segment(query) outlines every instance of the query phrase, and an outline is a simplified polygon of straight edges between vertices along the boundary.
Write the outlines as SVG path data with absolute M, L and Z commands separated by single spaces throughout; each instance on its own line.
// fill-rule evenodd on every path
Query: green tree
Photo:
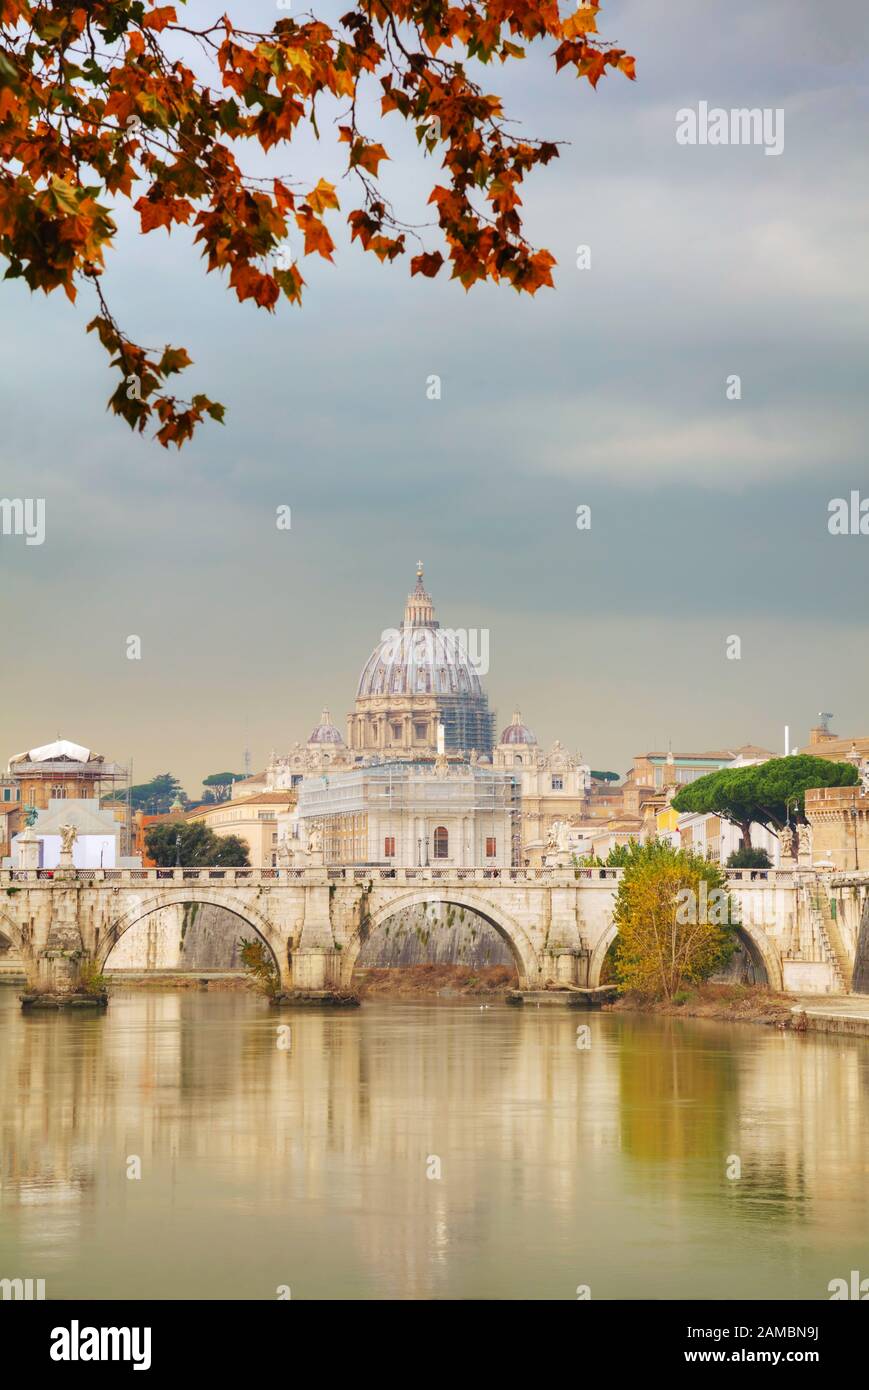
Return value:
M 748 869 L 752 868 L 767 869 L 771 867 L 771 862 L 765 849 L 744 846 L 730 854 L 726 864 L 730 868 Z
M 233 783 L 245 780 L 245 773 L 239 773 L 223 772 L 210 775 L 203 779 L 202 785 L 206 788 L 205 802 L 222 802 L 230 798 Z
M 176 821 L 148 827 L 145 839 L 147 854 L 159 867 L 174 867 L 178 861 L 184 867 L 249 867 L 249 848 L 246 842 L 236 835 L 219 836 L 203 824 L 195 823 L 189 824 Z
M 140 811 L 146 814 L 165 814 L 178 799 L 182 805 L 187 803 L 187 798 L 179 781 L 169 772 L 157 775 L 148 782 L 132 786 L 129 790 L 130 803 L 134 811 Z M 126 800 L 126 793 L 119 791 L 105 798 L 106 802 Z
M 654 998 L 673 999 L 686 984 L 702 981 L 728 960 L 737 944 L 732 924 L 733 913 L 724 875 L 714 864 L 662 841 L 632 846 L 618 889 L 613 917 L 619 933 L 615 947 L 615 970 L 619 989 Z
M 859 779 L 856 769 L 849 763 L 836 762 L 810 755 L 794 755 L 740 768 L 722 770 L 705 776 L 684 788 L 673 798 L 672 805 L 676 811 L 715 814 L 740 827 L 745 848 L 751 848 L 751 825 L 758 824 L 777 834 L 788 822 L 797 826 L 806 824 L 805 809 L 805 792 L 813 788 L 855 785 Z
M 612 846 L 604 862 L 607 867 L 625 867 L 635 857 L 636 851 L 641 848 L 638 841 L 632 839 L 625 844 Z

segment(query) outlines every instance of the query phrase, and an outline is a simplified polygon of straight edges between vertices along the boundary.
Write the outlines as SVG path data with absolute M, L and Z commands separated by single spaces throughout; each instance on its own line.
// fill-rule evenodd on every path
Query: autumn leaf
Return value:
M 377 178 L 379 162 L 389 158 L 382 144 L 366 144 L 362 141 L 356 141 L 351 149 L 350 162 L 350 167 L 360 167 Z
M 155 8 L 146 13 L 141 21 L 143 27 L 159 32 L 166 28 L 168 24 L 177 22 L 177 15 L 174 6 L 165 6 Z
M 411 275 L 421 274 L 427 277 L 433 277 L 437 275 L 445 260 L 440 252 L 419 254 L 411 259 Z
M 333 185 L 321 178 L 315 188 L 307 194 L 305 199 L 316 213 L 321 213 L 327 209 L 338 209 L 340 205 Z
M 180 372 L 192 364 L 192 360 L 184 348 L 172 348 L 167 346 L 164 350 L 159 363 L 159 371 L 162 376 Z
M 589 33 L 597 32 L 596 18 L 598 6 L 580 6 L 562 25 L 562 32 L 565 38 L 570 38 Z

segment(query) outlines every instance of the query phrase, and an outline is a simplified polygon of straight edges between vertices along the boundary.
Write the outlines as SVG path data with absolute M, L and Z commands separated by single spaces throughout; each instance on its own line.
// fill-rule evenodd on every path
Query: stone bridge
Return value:
M 192 903 L 216 905 L 231 912 L 266 943 L 278 967 L 284 990 L 348 987 L 363 942 L 396 912 L 417 905 L 452 905 L 483 917 L 509 945 L 523 989 L 554 983 L 597 986 L 605 955 L 616 935 L 612 908 L 622 870 L 597 868 L 491 869 L 409 869 L 334 868 L 321 866 L 301 869 L 17 869 L 0 871 L 0 932 L 22 963 L 30 989 L 62 990 L 73 988 L 83 968 L 103 968 L 113 948 L 131 927 L 159 909 Z M 804 870 L 727 871 L 731 893 L 741 909 L 740 941 L 756 976 L 774 988 L 820 993 L 869 988 L 869 875 L 833 875 Z

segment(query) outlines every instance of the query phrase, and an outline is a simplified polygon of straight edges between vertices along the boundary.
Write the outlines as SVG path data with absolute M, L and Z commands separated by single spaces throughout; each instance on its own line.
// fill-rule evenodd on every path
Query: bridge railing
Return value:
M 26 883 L 77 882 L 93 884 L 130 885 L 208 884 L 215 886 L 252 886 L 323 881 L 323 868 L 174 868 L 119 868 L 62 870 L 40 869 L 0 869 L 0 885 L 14 886 Z M 360 884 L 379 883 L 406 884 L 443 882 L 516 883 L 556 882 L 564 886 L 578 882 L 598 885 L 618 883 L 624 873 L 622 868 L 601 866 L 492 868 L 488 867 L 382 867 L 328 866 L 326 877 L 330 883 Z M 797 878 L 793 869 L 728 869 L 723 871 L 731 888 L 763 884 L 781 887 L 792 886 Z

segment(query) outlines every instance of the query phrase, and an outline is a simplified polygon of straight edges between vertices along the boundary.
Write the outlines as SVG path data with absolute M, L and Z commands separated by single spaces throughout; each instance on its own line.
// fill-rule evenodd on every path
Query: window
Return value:
M 294 788 L 301 784 L 303 780 L 303 775 L 299 774 L 291 774 L 291 787 Z
M 434 830 L 434 857 L 437 859 L 444 859 L 448 857 L 449 849 L 449 838 L 447 828 L 440 826 Z
M 258 814 L 258 820 L 275 820 L 275 811 L 260 811 Z M 237 818 L 241 819 L 241 814 L 240 812 Z
M 702 776 L 706 775 L 703 769 L 682 768 L 677 770 L 676 775 L 677 782 L 681 784 L 688 784 L 698 779 Z
M 402 727 L 400 723 L 392 723 L 392 736 L 396 741 L 400 741 L 402 736 Z
M 551 781 L 551 790 L 556 791 L 563 790 L 563 778 L 560 776 L 552 776 Z
M 492 858 L 496 856 L 496 837 L 492 836 L 486 838 L 486 843 L 485 854 L 487 858 Z
M 4 788 L 3 797 L 4 801 L 11 801 L 11 789 L 7 787 L 8 788 Z
M 514 755 L 514 766 L 522 766 L 522 759 L 521 755 Z
M 66 787 L 62 785 L 51 788 L 51 798 L 56 799 L 66 799 Z
M 426 724 L 422 723 L 418 723 L 414 725 L 415 736 L 417 740 L 423 741 L 427 738 L 428 732 L 428 728 Z
M 386 836 L 384 840 L 384 856 L 388 858 L 395 857 L 395 836 Z

